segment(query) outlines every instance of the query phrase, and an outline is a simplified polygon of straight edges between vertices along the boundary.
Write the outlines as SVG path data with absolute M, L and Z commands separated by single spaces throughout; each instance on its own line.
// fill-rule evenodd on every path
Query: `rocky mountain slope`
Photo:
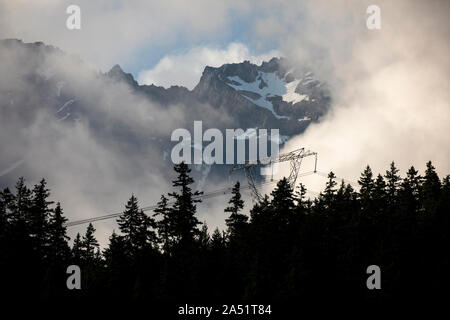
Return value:
M 226 64 L 218 68 L 206 67 L 198 84 L 192 91 L 180 86 L 165 88 L 152 85 L 139 85 L 132 75 L 123 71 L 117 64 L 107 73 L 98 72 L 79 59 L 42 43 L 24 43 L 19 40 L 0 40 L 0 102 L 1 128 L 0 182 L 6 185 L 10 177 L 15 180 L 14 170 L 24 175 L 33 171 L 33 167 L 26 164 L 30 161 L 29 149 L 37 144 L 36 137 L 42 138 L 43 132 L 52 139 L 64 127 L 81 127 L 88 131 L 91 138 L 113 155 L 128 157 L 130 168 L 125 169 L 139 175 L 143 158 L 152 163 L 150 170 L 164 171 L 171 165 L 170 152 L 174 142 L 170 141 L 171 132 L 177 128 L 185 128 L 192 132 L 194 120 L 203 120 L 203 130 L 210 128 L 243 128 L 277 128 L 285 139 L 303 132 L 310 123 L 317 121 L 327 112 L 331 98 L 325 84 L 315 79 L 311 71 L 301 68 L 293 68 L 285 59 L 275 58 L 258 66 L 247 61 L 234 64 Z M 204 166 L 197 166 L 202 183 L 208 175 L 222 176 L 227 168 L 212 168 Z M 21 170 L 13 166 L 20 161 Z M 55 126 L 54 131 L 46 132 Z M 17 143 L 12 143 L 13 136 Z

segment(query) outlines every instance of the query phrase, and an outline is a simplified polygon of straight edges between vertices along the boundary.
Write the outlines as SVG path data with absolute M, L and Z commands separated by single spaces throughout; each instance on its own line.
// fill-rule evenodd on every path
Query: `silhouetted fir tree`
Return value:
M 225 239 L 223 235 L 218 228 L 216 228 L 213 233 L 211 237 L 210 243 L 210 247 L 212 251 L 221 252 L 225 247 Z
M 94 263 L 98 266 L 102 266 L 103 264 L 103 258 L 102 253 L 100 249 L 100 247 L 98 247 L 95 252 L 94 259 Z
M 196 203 L 201 202 L 197 197 L 203 193 L 197 191 L 193 192 L 190 185 L 194 183 L 193 179 L 189 174 L 192 170 L 183 162 L 174 166 L 174 170 L 177 174 L 177 178 L 171 182 L 177 191 L 168 194 L 174 199 L 173 204 L 168 213 L 168 220 L 167 224 L 170 228 L 169 233 L 171 237 L 170 242 L 170 250 L 165 256 L 161 279 L 165 286 L 160 291 L 160 295 L 168 298 L 175 299 L 188 295 L 195 297 L 200 294 L 197 285 L 201 280 L 201 276 L 198 272 L 198 264 L 200 251 L 198 247 L 198 238 L 200 234 L 199 225 L 201 224 L 196 217 Z
M 32 196 L 31 190 L 25 185 L 25 180 L 22 176 L 18 181 L 15 186 L 16 191 L 15 200 L 11 207 L 12 212 L 11 213 L 11 218 L 13 223 L 21 222 L 29 227 L 29 219 L 30 209 L 32 205 L 31 194 Z
M 48 241 L 49 235 L 49 225 L 48 220 L 53 210 L 48 206 L 54 203 L 53 201 L 48 201 L 50 194 L 50 190 L 46 187 L 47 183 L 43 178 L 39 184 L 35 185 L 32 192 L 32 204 L 29 217 L 30 230 L 30 234 L 33 239 L 35 249 L 43 253 L 38 253 L 41 257 L 46 258 L 47 251 L 49 250 L 49 245 Z
M 139 209 L 138 200 L 133 194 L 125 207 L 125 210 L 117 220 L 120 230 L 124 236 L 124 240 L 126 244 L 128 253 L 133 257 L 134 257 L 144 250 L 150 248 L 156 247 L 156 234 L 153 230 L 156 226 L 154 219 L 146 215 L 143 211 Z
M 174 203 L 171 209 L 170 214 L 172 222 L 170 224 L 173 228 L 172 233 L 174 236 L 176 242 L 192 242 L 195 236 L 198 236 L 199 232 L 198 225 L 201 224 L 196 217 L 196 207 L 195 203 L 201 202 L 200 198 L 195 198 L 204 193 L 198 191 L 192 192 L 192 190 L 189 186 L 194 182 L 193 178 L 189 176 L 190 170 L 186 164 L 183 162 L 174 166 L 174 170 L 178 174 L 177 179 L 173 181 L 173 186 L 181 189 L 179 192 L 168 193 L 174 199 Z
M 310 198 L 306 199 L 307 190 L 304 184 L 300 182 L 297 188 L 298 189 L 294 194 L 294 199 L 296 203 L 295 213 L 296 217 L 296 221 L 295 223 L 299 225 L 304 223 L 305 217 L 305 215 L 309 213 L 312 203 Z
M 157 229 L 158 231 L 159 241 L 162 245 L 162 249 L 164 253 L 168 253 L 170 248 L 172 244 L 172 240 L 174 229 L 174 225 L 173 227 L 174 221 L 171 215 L 171 209 L 168 204 L 168 199 L 163 195 L 161 195 L 161 200 L 157 204 L 157 208 L 153 211 L 155 212 L 154 216 L 159 217 L 159 221 L 156 222 Z
M 342 180 L 339 188 L 336 194 L 336 207 L 339 212 L 342 212 L 342 218 L 347 220 L 352 218 L 356 210 L 356 205 L 357 207 L 356 201 L 357 196 L 353 188 L 350 184 L 345 184 L 344 180 Z
M 297 205 L 300 207 L 302 207 L 308 202 L 306 199 L 307 190 L 304 184 L 300 182 L 297 188 L 299 190 L 295 192 L 295 200 L 297 201 Z
M 391 162 L 389 171 L 387 169 L 385 176 L 386 182 L 387 200 L 390 205 L 395 205 L 397 198 L 396 199 L 398 189 L 401 182 L 401 178 L 398 174 L 399 170 L 396 167 L 394 162 Z
M 269 197 L 268 195 L 264 195 L 264 197 L 257 202 L 250 211 L 250 219 L 252 223 L 259 223 L 260 220 L 263 220 L 267 218 L 270 214 L 270 202 Z
M 83 246 L 81 237 L 80 233 L 77 233 L 73 242 L 72 250 L 71 250 L 74 263 L 79 264 L 81 263 L 83 255 Z
M 283 178 L 278 182 L 276 187 L 271 193 L 272 198 L 271 202 L 271 206 L 275 216 L 278 223 L 280 223 L 285 226 L 289 224 L 292 219 L 292 215 L 294 211 L 295 205 L 295 198 L 292 187 L 290 185 L 287 179 Z
M 127 286 L 129 291 L 134 299 L 144 299 L 144 297 L 153 295 L 155 283 L 153 273 L 158 273 L 156 249 L 158 251 L 158 243 L 156 233 L 154 230 L 156 227 L 156 223 L 153 217 L 147 216 L 143 211 L 139 209 L 138 200 L 133 194 L 127 204 L 125 210 L 118 220 L 120 230 L 123 235 L 123 240 L 126 249 L 124 253 L 130 257 L 128 275 L 123 278 L 129 278 Z
M 384 179 L 382 175 L 378 174 L 374 184 L 373 199 L 375 207 L 379 210 L 376 211 L 380 211 L 380 210 L 383 206 L 383 204 L 385 204 L 387 196 L 386 189 L 386 184 Z
M 377 219 L 375 212 L 374 202 L 376 183 L 373 178 L 373 172 L 368 164 L 362 173 L 358 182 L 360 186 L 358 197 L 360 203 L 357 211 L 358 217 L 356 222 L 358 226 L 356 237 L 358 240 L 357 248 L 356 249 L 358 253 L 357 255 L 360 260 L 359 263 L 368 259 L 367 256 L 367 251 L 371 244 L 371 240 L 377 236 L 377 232 L 379 232 L 373 223 L 373 221 Z
M 424 201 L 423 205 L 426 213 L 432 215 L 435 213 L 437 202 L 440 196 L 441 186 L 440 180 L 430 160 L 426 165 L 426 167 L 422 189 L 423 193 Z
M 241 183 L 237 182 L 232 189 L 232 196 L 228 203 L 230 205 L 224 209 L 224 213 L 230 213 L 230 216 L 225 220 L 228 228 L 228 231 L 231 237 L 235 236 L 237 232 L 243 231 L 248 220 L 248 217 L 240 212 L 244 207 L 244 202 L 242 199 L 240 191 L 240 184 Z
M 328 214 L 331 214 L 333 209 L 333 203 L 335 200 L 335 198 L 337 190 L 336 188 L 337 184 L 336 179 L 336 175 L 332 172 L 331 171 L 328 175 L 328 180 L 326 183 L 324 191 L 322 195 L 322 197 L 319 197 L 321 201 L 325 207 L 325 209 L 329 211 Z
M 351 184 L 347 184 L 345 190 L 344 194 L 344 198 L 348 200 L 348 201 L 352 201 L 354 202 L 357 198 L 357 194 Z
M 372 200 L 375 183 L 373 179 L 373 174 L 371 169 L 370 166 L 367 166 L 364 171 L 361 175 L 360 180 L 359 178 L 358 183 L 360 186 L 360 191 L 359 191 L 361 202 L 363 209 L 366 208 L 371 201 Z
M 85 234 L 82 238 L 81 243 L 81 256 L 83 261 L 90 263 L 94 263 L 95 261 L 95 250 L 99 248 L 99 244 L 97 240 L 94 235 L 94 234 L 96 230 L 90 222 L 87 228 Z
M 64 262 L 70 257 L 70 249 L 67 241 L 70 239 L 67 235 L 67 228 L 65 225 L 68 219 L 63 216 L 63 211 L 59 202 L 58 202 L 55 209 L 53 213 L 50 217 L 48 226 L 49 232 L 49 237 L 48 241 L 49 245 L 49 257 L 51 261 Z
M 11 296 L 23 296 L 34 297 L 37 295 L 42 283 L 42 268 L 41 264 L 42 258 L 34 249 L 34 242 L 31 236 L 31 226 L 30 219 L 32 203 L 32 193 L 25 183 L 25 179 L 21 176 L 15 186 L 16 191 L 13 202 L 11 203 L 9 216 L 10 220 L 6 236 L 7 239 L 5 256 L 9 262 L 5 274 L 9 274 L 5 280 L 4 287 L 10 289 Z M 27 270 L 30 265 L 34 265 L 35 269 Z M 27 273 L 27 278 L 22 276 Z M 28 291 L 27 287 L 31 287 Z
M 45 274 L 44 283 L 42 291 L 42 295 L 46 298 L 52 297 L 52 296 L 61 298 L 69 294 L 65 283 L 66 279 L 66 269 L 69 264 L 70 266 L 71 251 L 68 242 L 69 238 L 66 233 L 66 228 L 65 224 L 68 220 L 63 216 L 63 212 L 59 202 L 56 207 L 48 219 L 47 228 L 48 235 L 47 240 L 45 268 Z
M 238 182 L 232 187 L 232 196 L 228 202 L 228 206 L 224 210 L 225 213 L 230 213 L 229 217 L 225 219 L 227 227 L 227 231 L 223 237 L 227 242 L 222 250 L 223 252 L 220 256 L 223 261 L 220 265 L 215 267 L 221 274 L 221 291 L 215 293 L 216 296 L 232 297 L 243 290 L 243 278 L 246 271 L 242 269 L 249 257 L 248 256 L 247 240 L 248 236 L 248 217 L 240 213 L 244 206 L 244 202 L 241 196 L 240 189 L 240 183 Z M 215 231 L 216 243 L 220 238 Z M 214 247 L 221 247 L 215 244 Z M 217 277 L 217 274 L 213 276 Z
M 208 227 L 205 221 L 202 226 L 198 240 L 199 245 L 201 250 L 205 251 L 206 250 L 209 248 L 211 239 L 208 231 Z
M 81 263 L 79 264 L 82 270 L 81 286 L 84 288 L 80 293 L 85 299 L 90 299 L 103 293 L 103 285 L 101 281 L 103 277 L 103 263 L 102 258 L 97 255 L 99 248 L 99 244 L 94 234 L 96 230 L 90 222 L 85 233 L 81 239 Z
M 404 215 L 415 217 L 418 211 L 419 207 L 419 201 L 421 185 L 421 178 L 417 175 L 418 171 L 415 170 L 412 166 L 408 171 L 406 176 L 402 181 L 399 193 L 400 209 L 404 211 Z
M 416 201 L 420 201 L 422 194 L 421 196 L 422 189 L 421 191 L 422 180 L 423 180 L 421 176 L 419 175 L 417 169 L 416 171 L 413 165 L 407 172 L 406 178 L 404 179 L 408 184 L 413 194 Z

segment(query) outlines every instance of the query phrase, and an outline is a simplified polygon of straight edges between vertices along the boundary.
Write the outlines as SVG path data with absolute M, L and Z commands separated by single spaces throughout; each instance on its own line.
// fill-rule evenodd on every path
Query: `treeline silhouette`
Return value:
M 412 166 L 401 179 L 393 162 L 384 175 L 375 176 L 368 165 L 359 178 L 360 191 L 355 191 L 351 185 L 336 181 L 334 173 L 330 173 L 324 190 L 313 200 L 307 199 L 304 184 L 293 191 L 286 179 L 280 180 L 271 194 L 253 206 L 248 215 L 243 213 L 244 203 L 241 197 L 239 182 L 234 186 L 228 205 L 224 210 L 227 230 L 209 232 L 207 226 L 197 221 L 196 212 L 199 192 L 193 192 L 189 167 L 183 163 L 175 166 L 176 178 L 173 182 L 174 192 L 162 196 L 157 208 L 151 216 L 139 209 L 138 199 L 132 195 L 118 221 L 119 232 L 111 235 L 108 245 L 102 252 L 95 237 L 95 228 L 90 223 L 84 235 L 77 234 L 70 248 L 62 207 L 49 200 L 50 192 L 44 179 L 30 190 L 22 177 L 11 192 L 7 187 L 0 194 L 0 270 L 2 277 L 2 289 L 13 299 L 31 298 L 35 300 L 82 299 L 102 298 L 147 301 L 242 301 L 315 300 L 340 299 L 348 301 L 389 301 L 401 298 L 428 296 L 442 292 L 449 282 L 449 251 L 450 175 L 440 180 L 430 161 L 422 177 Z M 81 267 L 81 290 L 68 290 L 66 286 L 66 268 L 73 263 Z M 382 290 L 370 290 L 366 287 L 367 267 L 374 264 L 381 268 Z

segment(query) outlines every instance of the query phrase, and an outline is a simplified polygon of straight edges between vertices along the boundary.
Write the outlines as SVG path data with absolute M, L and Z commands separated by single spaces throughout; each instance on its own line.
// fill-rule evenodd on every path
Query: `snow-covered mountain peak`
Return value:
M 240 92 L 244 97 L 257 105 L 270 110 L 276 118 L 289 118 L 287 117 L 278 115 L 274 110 L 273 103 L 270 98 L 281 96 L 282 100 L 288 103 L 295 104 L 305 99 L 310 99 L 306 94 L 299 94 L 296 90 L 301 80 L 297 79 L 291 80 L 287 75 L 281 78 L 274 72 L 268 72 L 258 71 L 258 74 L 256 78 L 253 82 L 248 82 L 238 76 L 228 76 L 226 81 L 227 85 Z

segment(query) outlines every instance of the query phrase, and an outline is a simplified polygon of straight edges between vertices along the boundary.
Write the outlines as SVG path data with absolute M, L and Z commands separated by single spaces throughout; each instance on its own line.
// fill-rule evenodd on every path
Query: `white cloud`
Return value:
M 67 14 L 65 9 L 70 5 L 74 4 L 72 0 L 48 0 L 36 1 L 14 0 L 0 0 L 0 38 L 17 38 L 27 42 L 41 41 L 58 47 L 67 52 L 78 55 L 83 59 L 93 63 L 96 67 L 106 70 L 116 63 L 120 64 L 136 57 L 136 53 L 150 45 L 153 47 L 178 45 L 180 37 L 191 43 L 197 41 L 206 41 L 211 40 L 218 41 L 228 35 L 231 18 L 247 14 L 250 9 L 250 2 L 241 0 L 219 1 L 198 0 L 190 1 L 172 0 L 160 1 L 138 0 L 131 1 L 119 0 L 114 1 L 106 0 L 79 0 L 75 2 L 81 9 L 81 30 L 67 30 L 66 25 Z
M 273 57 L 280 54 L 276 51 L 271 51 L 267 53 L 259 55 L 252 55 L 246 45 L 234 42 L 229 44 L 225 49 L 220 49 L 206 46 L 193 48 L 186 52 L 181 54 L 166 55 L 151 69 L 139 72 L 138 81 L 142 84 L 154 84 L 159 86 L 168 87 L 175 85 L 185 86 L 189 89 L 193 89 L 198 82 L 205 67 L 208 66 L 217 67 L 227 63 L 238 63 L 247 60 L 257 64 L 269 60 Z
M 326 172 L 333 171 L 337 176 L 356 181 L 366 165 L 370 165 L 375 173 L 384 174 L 393 160 L 403 174 L 412 164 L 423 174 L 426 162 L 431 160 L 442 178 L 450 172 L 450 137 L 448 133 L 450 118 L 450 93 L 448 77 L 450 66 L 448 34 L 443 30 L 450 30 L 447 15 L 449 3 L 429 3 L 401 1 L 382 1 L 381 5 L 383 17 L 382 30 L 369 32 L 361 21 L 365 16 L 361 14 L 362 10 L 356 10 L 347 28 L 337 29 L 335 21 L 339 21 L 338 16 L 328 24 L 321 24 L 322 30 L 330 30 L 322 33 L 330 38 L 319 45 L 328 54 L 331 73 L 327 80 L 334 88 L 332 112 L 319 123 L 311 125 L 305 133 L 290 140 L 281 152 L 285 152 L 304 146 L 319 153 L 318 170 Z M 325 179 L 316 175 L 301 179 L 310 189 L 318 191 L 323 190 Z M 312 169 L 314 162 L 308 159 L 304 164 L 303 173 Z M 280 177 L 289 174 L 289 168 L 287 164 L 280 171 Z M 303 48 L 291 43 L 291 52 L 301 52 Z M 343 39 L 349 40 L 347 46 L 333 44 L 344 43 Z M 310 19 L 319 21 L 310 10 Z

